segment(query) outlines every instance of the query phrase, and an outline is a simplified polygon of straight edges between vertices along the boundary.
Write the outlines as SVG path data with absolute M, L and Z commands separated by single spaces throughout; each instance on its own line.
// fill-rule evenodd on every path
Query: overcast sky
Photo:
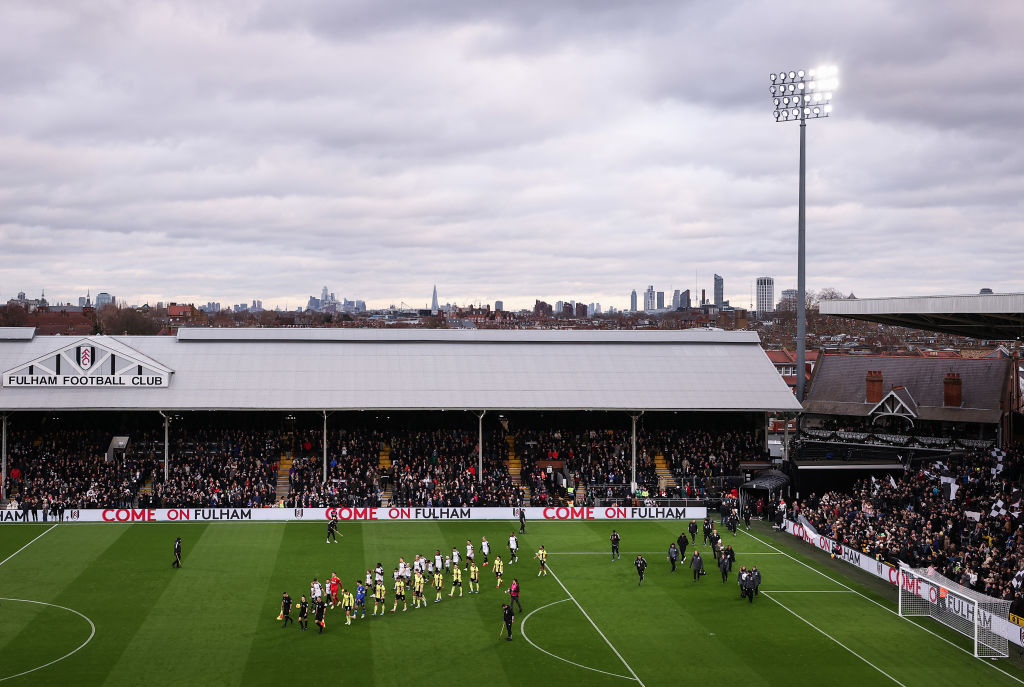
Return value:
M 874 296 L 1024 290 L 1024 2 L 787 2 L 455 1 L 71 2 L 4 1 L 0 8 L 0 300 L 44 290 L 51 302 L 105 290 L 130 302 L 262 302 L 295 308 L 326 285 L 340 297 L 364 299 L 370 306 L 425 305 L 436 282 L 442 304 L 503 300 L 508 308 L 565 298 L 625 308 L 631 289 L 712 288 L 712 273 L 724 275 L 727 299 L 746 308 L 756 276 L 774 275 L 777 292 L 795 286 L 798 125 L 773 122 L 768 73 L 832 63 L 841 68 L 833 117 L 808 124 L 808 286 Z

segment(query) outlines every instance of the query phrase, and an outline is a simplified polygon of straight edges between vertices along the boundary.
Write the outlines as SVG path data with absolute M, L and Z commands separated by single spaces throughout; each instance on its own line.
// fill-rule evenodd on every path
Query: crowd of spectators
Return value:
M 283 504 L 287 507 L 379 507 L 382 501 L 383 489 L 378 465 L 383 436 L 375 431 L 361 432 L 343 431 L 330 436 L 328 442 L 327 478 L 325 482 L 323 470 L 322 437 L 310 435 L 302 438 L 289 472 L 289 492 Z
M 391 466 L 388 474 L 392 491 L 392 504 L 399 506 L 419 505 L 428 506 L 503 506 L 522 504 L 521 490 L 513 484 L 505 462 L 507 458 L 507 445 L 500 436 L 484 442 L 483 479 L 478 481 L 478 436 L 476 432 L 450 429 L 429 431 L 393 431 L 389 438 Z
M 583 485 L 592 499 L 595 492 L 608 499 L 628 498 L 632 472 L 632 446 L 630 432 L 623 430 L 601 429 L 560 428 L 542 431 L 526 430 L 518 432 L 515 437 L 516 451 L 523 460 L 524 476 L 536 498 L 530 499 L 541 503 L 568 496 L 569 479 L 562 485 L 562 477 L 572 477 L 572 485 Z M 645 449 L 638 448 L 636 481 L 645 488 L 656 489 L 658 481 L 654 465 L 654 456 Z M 549 473 L 546 468 L 548 464 L 553 466 Z
M 275 505 L 277 465 L 283 451 L 280 431 L 241 429 L 193 429 L 172 440 L 175 449 L 166 480 L 163 475 L 162 442 L 144 442 L 149 451 L 153 490 L 139 494 L 140 507 L 176 508 L 181 507 L 262 507 Z
M 690 497 L 702 497 L 713 490 L 712 485 L 716 479 L 740 474 L 740 462 L 767 462 L 769 458 L 756 432 L 736 430 L 666 430 L 653 435 L 651 440 L 667 457 L 675 475 Z
M 108 462 L 106 454 L 111 438 L 110 434 L 97 429 L 69 429 L 49 434 L 42 434 L 35 431 L 13 429 L 8 436 L 9 457 L 8 492 L 16 497 L 21 508 L 51 512 L 56 506 L 69 509 L 130 506 L 143 479 L 145 464 L 141 456 L 131 453 L 114 457 Z
M 1006 452 L 965 453 L 932 463 L 897 479 L 883 478 L 858 481 L 850 491 L 814 495 L 794 506 L 796 514 L 803 515 L 821 533 L 842 544 L 894 564 L 900 561 L 916 568 L 930 568 L 964 586 L 993 597 L 1016 600 L 1019 606 L 1024 578 L 1024 525 L 1021 521 L 1024 493 L 1018 487 L 1024 466 L 1024 451 L 1011 449 Z
M 636 483 L 639 494 L 652 496 L 702 498 L 723 486 L 723 479 L 738 475 L 740 461 L 768 461 L 766 454 L 755 431 L 690 429 L 640 429 L 637 434 Z M 517 432 L 515 441 L 518 453 L 524 458 L 524 477 L 540 501 L 567 496 L 566 489 L 561 489 L 558 472 L 572 477 L 572 484 L 585 486 L 588 502 L 598 499 L 613 501 L 635 498 L 629 487 L 632 477 L 632 438 L 629 430 L 562 428 L 542 431 L 530 430 Z M 662 455 L 677 481 L 674 487 L 659 479 L 655 464 L 656 455 Z M 548 473 L 546 465 L 562 465 Z
M 99 428 L 57 432 L 27 431 L 11 436 L 12 494 L 35 507 L 63 500 L 69 508 L 110 507 L 380 507 L 389 491 L 392 506 L 512 506 L 524 503 L 524 491 L 513 481 L 506 465 L 511 445 L 522 464 L 522 481 L 530 487 L 532 503 L 539 504 L 572 499 L 574 486 L 585 485 L 591 498 L 631 500 L 632 448 L 629 430 L 584 428 L 493 430 L 485 432 L 482 481 L 478 479 L 477 431 L 450 428 L 421 430 L 368 427 L 334 430 L 329 434 L 327 476 L 324 480 L 322 434 L 314 429 L 257 429 L 237 427 L 172 425 L 169 474 L 164 478 L 162 431 L 131 430 L 128 450 L 107 463 L 105 453 L 113 432 Z M 710 480 L 737 470 L 739 460 L 757 453 L 755 433 L 669 430 L 639 431 L 636 478 L 643 496 L 701 496 Z M 681 486 L 671 490 L 658 480 L 654 457 L 662 453 L 675 470 Z M 278 499 L 279 460 L 290 450 L 294 457 L 287 475 L 287 494 Z M 390 468 L 379 468 L 381 451 L 390 456 Z

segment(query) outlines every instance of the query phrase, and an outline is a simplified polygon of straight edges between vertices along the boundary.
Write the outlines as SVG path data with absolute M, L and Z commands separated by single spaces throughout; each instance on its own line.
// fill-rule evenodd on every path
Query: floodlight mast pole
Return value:
M 805 249 L 806 229 L 805 225 L 806 205 L 806 123 L 805 108 L 801 107 L 799 146 L 798 240 L 797 311 L 797 369 L 796 390 L 797 400 L 802 403 L 805 395 L 806 367 L 806 300 L 805 269 L 806 258 Z
M 796 335 L 797 342 L 796 397 L 802 403 L 805 396 L 806 374 L 806 153 L 806 120 L 827 117 L 831 110 L 832 92 L 839 82 L 834 78 L 838 71 L 834 66 L 810 71 L 801 70 L 770 74 L 772 84 L 770 88 L 775 106 L 774 116 L 777 122 L 799 120 L 800 131 L 799 156 L 797 300 L 796 307 L 797 330 Z

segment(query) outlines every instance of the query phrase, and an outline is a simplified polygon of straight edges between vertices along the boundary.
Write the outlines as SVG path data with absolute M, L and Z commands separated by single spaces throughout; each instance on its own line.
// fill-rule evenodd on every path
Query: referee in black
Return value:
M 520 533 L 526 533 L 526 523 L 525 508 L 520 505 L 519 511 Z
M 288 622 L 295 622 L 290 616 L 292 605 L 292 600 L 290 596 L 287 592 L 283 593 L 281 610 L 283 622 L 282 629 L 288 626 Z
M 315 624 L 319 626 L 318 634 L 322 634 L 325 626 L 326 602 L 322 597 L 315 601 Z
M 329 522 L 327 530 L 327 543 L 331 543 L 333 538 L 333 543 L 337 543 L 338 520 L 336 516 L 332 516 L 331 520 Z
M 619 551 L 620 540 L 620 536 L 614 528 L 610 536 L 611 548 L 612 560 L 615 561 L 621 557 Z
M 181 541 L 181 537 L 177 537 L 175 541 L 174 546 L 174 555 L 175 559 L 172 563 L 172 567 L 178 568 L 182 568 L 181 561 L 182 550 Z
M 512 627 L 514 620 L 514 613 L 510 604 L 502 604 L 503 614 L 503 620 L 507 634 L 506 641 L 512 641 Z

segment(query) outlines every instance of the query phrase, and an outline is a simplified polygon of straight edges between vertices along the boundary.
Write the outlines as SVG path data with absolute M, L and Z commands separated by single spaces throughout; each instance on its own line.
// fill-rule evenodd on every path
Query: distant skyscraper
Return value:
M 673 291 L 672 302 L 672 309 L 677 309 L 680 307 L 680 303 L 681 291 L 677 289 Z
M 630 300 L 630 312 L 637 312 L 637 303 L 638 305 L 637 293 L 634 288 L 631 293 Z
M 97 309 L 110 305 L 114 304 L 114 297 L 110 294 L 106 292 L 101 292 L 97 295 L 96 304 Z
M 500 300 L 496 301 L 494 307 L 495 311 L 503 311 L 504 309 L 503 305 L 503 301 Z
M 439 309 L 437 292 L 436 283 L 433 287 L 433 290 L 431 306 L 431 314 L 435 316 L 438 314 Z
M 785 289 L 781 291 L 780 300 L 778 306 L 781 310 L 796 310 L 797 290 L 795 289 Z
M 656 307 L 656 296 L 653 285 L 649 285 L 644 294 L 644 311 L 653 311 Z
M 774 278 L 765 276 L 767 277 L 758 277 L 756 281 L 756 296 L 757 310 L 758 314 L 774 312 Z
M 714 306 L 722 307 L 724 303 L 724 280 L 720 275 L 716 274 L 714 276 Z
M 664 309 L 665 299 L 665 295 L 663 291 L 658 291 L 656 294 L 657 309 L 660 310 Z
M 686 309 L 691 308 L 691 299 L 690 290 L 688 289 L 683 291 L 680 295 L 680 302 L 679 307 Z

